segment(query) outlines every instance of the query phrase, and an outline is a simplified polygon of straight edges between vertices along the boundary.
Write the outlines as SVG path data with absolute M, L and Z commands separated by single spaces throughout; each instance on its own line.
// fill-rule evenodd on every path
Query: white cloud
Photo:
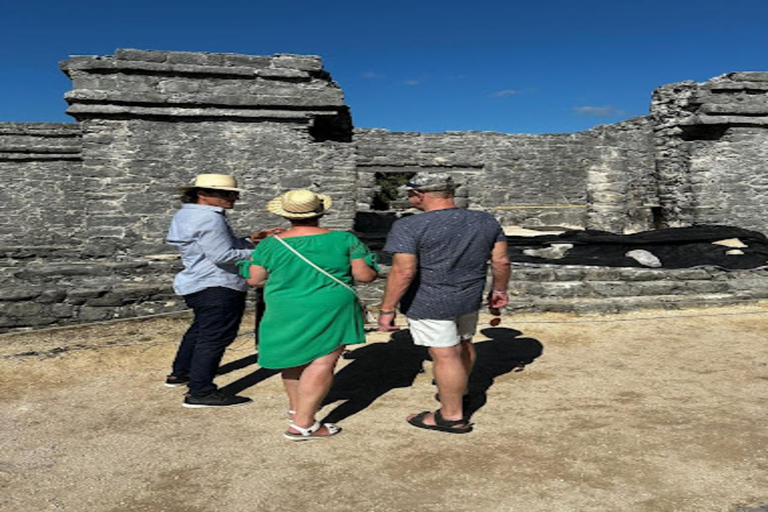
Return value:
M 403 81 L 402 84 L 408 86 L 416 86 L 421 84 L 424 80 L 423 78 L 417 78 L 415 79 L 408 79 Z
M 502 89 L 504 90 L 500 90 L 493 93 L 492 96 L 497 98 L 501 98 L 520 94 L 520 91 L 513 89 Z
M 372 71 L 366 71 L 361 74 L 361 77 L 365 79 L 374 79 L 383 78 L 384 74 Z
M 621 110 L 609 105 L 604 106 L 586 106 L 574 107 L 573 111 L 579 115 L 597 117 L 611 117 L 624 115 L 625 111 Z

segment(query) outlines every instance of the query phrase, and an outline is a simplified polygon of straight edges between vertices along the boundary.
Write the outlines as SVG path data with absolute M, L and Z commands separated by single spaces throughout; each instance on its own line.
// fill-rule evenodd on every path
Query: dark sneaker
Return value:
M 165 386 L 168 387 L 179 387 L 187 385 L 189 381 L 189 376 L 179 376 L 171 374 L 166 377 Z
M 182 405 L 187 408 L 222 407 L 229 407 L 245 405 L 251 403 L 252 399 L 245 397 L 227 394 L 218 390 L 206 395 L 198 396 L 190 395 L 186 396 Z

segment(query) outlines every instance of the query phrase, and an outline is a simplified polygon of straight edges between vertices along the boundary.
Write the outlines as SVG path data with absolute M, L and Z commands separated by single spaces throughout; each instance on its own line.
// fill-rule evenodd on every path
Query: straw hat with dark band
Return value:
M 237 183 L 235 177 L 231 175 L 217 174 L 201 174 L 197 176 L 193 185 L 177 187 L 182 190 L 189 190 L 197 188 L 241 192 L 245 192 L 245 190 L 237 187 Z
M 290 191 L 269 201 L 266 208 L 269 212 L 282 217 L 290 219 L 300 219 L 309 218 L 321 215 L 331 207 L 332 201 L 329 195 L 317 193 L 304 189 Z

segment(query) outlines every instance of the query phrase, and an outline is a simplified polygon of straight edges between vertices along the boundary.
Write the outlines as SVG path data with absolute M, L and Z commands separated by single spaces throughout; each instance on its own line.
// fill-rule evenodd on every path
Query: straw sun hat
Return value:
M 290 219 L 301 219 L 314 217 L 322 214 L 330 208 L 332 204 L 332 200 L 329 195 L 317 193 L 304 189 L 290 191 L 269 201 L 266 208 L 270 213 Z
M 199 188 L 240 192 L 244 192 L 244 189 L 238 188 L 235 177 L 231 175 L 219 174 L 201 174 L 197 176 L 193 185 L 177 187 L 182 190 L 190 190 L 195 188 Z

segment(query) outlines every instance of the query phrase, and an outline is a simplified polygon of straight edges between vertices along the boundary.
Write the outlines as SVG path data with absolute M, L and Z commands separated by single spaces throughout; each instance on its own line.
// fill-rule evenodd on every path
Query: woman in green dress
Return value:
M 340 428 L 331 424 L 319 425 L 314 416 L 332 385 L 334 368 L 345 345 L 364 343 L 364 320 L 355 291 L 350 288 L 355 280 L 366 282 L 374 281 L 378 274 L 375 258 L 363 243 L 350 233 L 319 228 L 319 220 L 332 204 L 330 196 L 305 190 L 292 190 L 268 202 L 267 210 L 290 221 L 292 227 L 276 237 L 267 238 L 253 251 L 248 273 L 248 283 L 253 286 L 264 286 L 265 312 L 259 330 L 259 365 L 265 368 L 280 369 L 290 405 L 289 412 L 292 423 L 284 435 L 287 439 L 299 441 L 329 437 L 340 432 Z

